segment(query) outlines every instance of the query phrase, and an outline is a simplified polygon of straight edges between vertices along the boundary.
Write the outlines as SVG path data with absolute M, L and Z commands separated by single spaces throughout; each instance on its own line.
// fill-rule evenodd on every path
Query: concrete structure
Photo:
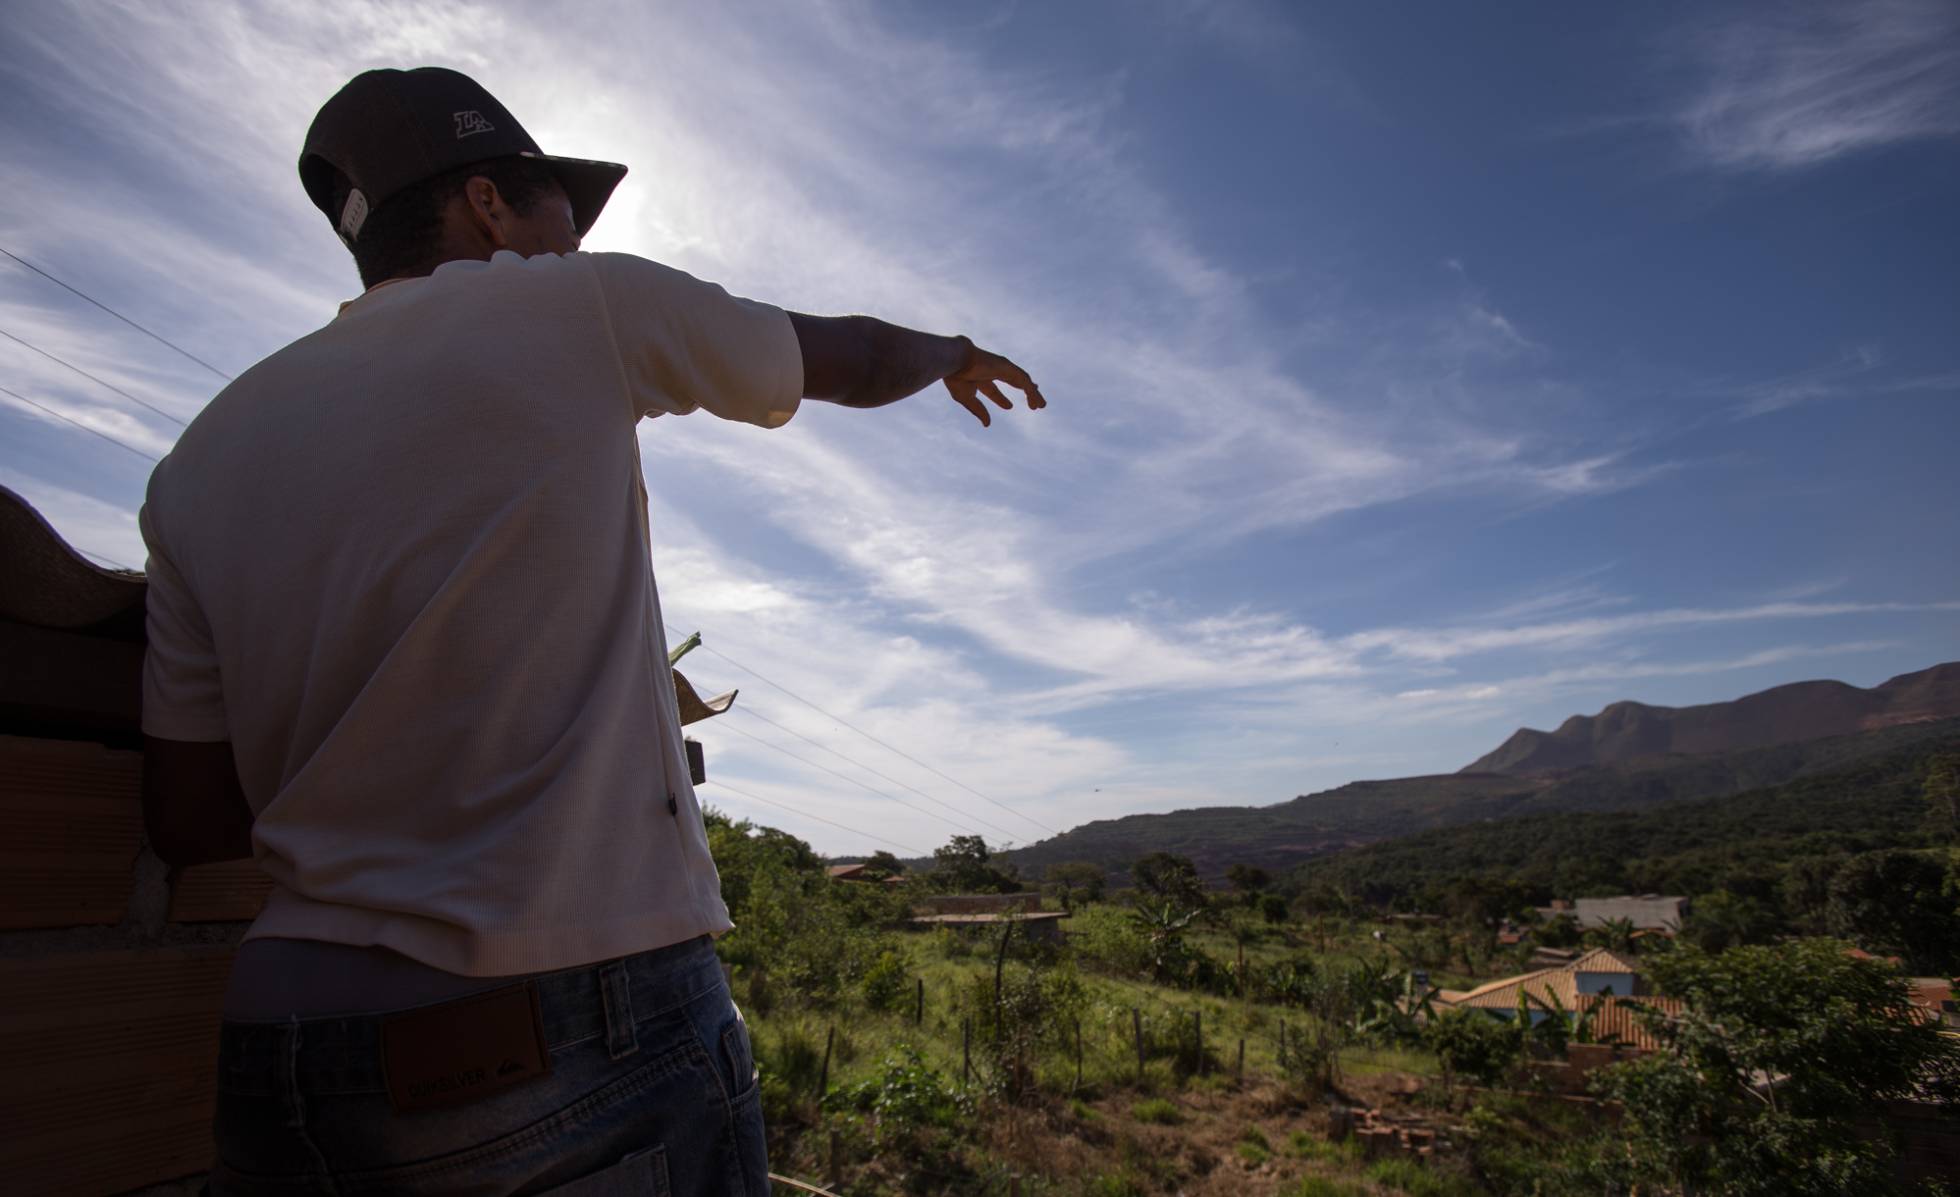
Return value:
M 1040 895 L 1031 893 L 959 895 L 926 895 L 917 900 L 911 925 L 923 928 L 943 927 L 970 932 L 1012 922 L 1031 940 L 1058 942 L 1062 939 L 1061 921 L 1068 917 L 1066 912 L 1042 910 Z
M 1684 897 L 1649 894 L 1636 896 L 1629 895 L 1601 898 L 1580 898 L 1570 902 L 1556 901 L 1550 906 L 1539 908 L 1539 913 L 1548 921 L 1561 914 L 1573 916 L 1581 930 L 1597 928 L 1618 920 L 1628 920 L 1636 931 L 1645 930 L 1672 932 L 1678 930 L 1688 910 L 1689 900 Z

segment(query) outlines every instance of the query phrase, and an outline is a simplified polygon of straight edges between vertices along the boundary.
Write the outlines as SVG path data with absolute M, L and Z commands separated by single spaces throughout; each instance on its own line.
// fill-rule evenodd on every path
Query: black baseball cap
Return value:
M 438 67 L 369 70 L 353 78 L 320 109 L 308 131 L 299 165 L 300 178 L 314 204 L 328 217 L 345 243 L 355 245 L 367 214 L 406 187 L 452 169 L 487 160 L 515 156 L 531 158 L 549 168 L 569 198 L 577 233 L 586 234 L 628 168 L 620 164 L 545 155 L 509 111 L 478 83 L 460 72 Z

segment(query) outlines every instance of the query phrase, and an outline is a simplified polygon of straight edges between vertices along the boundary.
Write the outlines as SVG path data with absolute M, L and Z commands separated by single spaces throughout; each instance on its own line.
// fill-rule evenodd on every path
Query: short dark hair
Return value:
M 472 177 L 485 177 L 495 185 L 500 196 L 518 215 L 528 215 L 538 202 L 550 194 L 557 181 L 547 166 L 529 158 L 511 156 L 468 164 L 415 183 L 394 194 L 368 215 L 351 249 L 364 288 L 391 278 L 426 276 L 441 264 L 443 210 Z M 335 209 L 345 200 L 343 195 L 336 197 Z

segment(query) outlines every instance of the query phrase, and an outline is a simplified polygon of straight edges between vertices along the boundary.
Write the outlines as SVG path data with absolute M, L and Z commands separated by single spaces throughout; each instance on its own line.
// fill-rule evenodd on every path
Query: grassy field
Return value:
M 810 1008 L 738 971 L 733 983 L 750 1021 L 763 1082 L 776 1171 L 814 1181 L 840 1180 L 845 1193 L 1040 1193 L 1066 1194 L 1471 1192 L 1442 1169 L 1396 1178 L 1328 1139 L 1328 1100 L 1289 1077 L 1280 1053 L 1282 1034 L 1296 1044 L 1315 1030 L 1311 1016 L 1296 1008 L 1184 990 L 1096 970 L 1071 948 L 1011 956 L 1000 965 L 1003 1016 L 994 1017 L 995 938 L 960 939 L 949 933 L 891 932 L 875 985 L 836 1008 Z M 1346 1098 L 1364 1107 L 1399 1100 L 1437 1074 L 1436 1061 L 1417 1051 L 1348 1047 L 1339 1054 L 1338 1083 Z M 1305 934 L 1282 928 L 1244 945 L 1248 972 L 1308 951 Z M 1194 946 L 1236 968 L 1239 938 L 1216 930 L 1195 936 Z M 1381 949 L 1364 940 L 1321 958 L 1339 965 Z

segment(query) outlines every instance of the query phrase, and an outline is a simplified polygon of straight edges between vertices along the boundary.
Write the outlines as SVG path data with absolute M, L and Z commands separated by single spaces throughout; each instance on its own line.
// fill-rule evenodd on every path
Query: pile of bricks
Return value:
M 1449 1145 L 1435 1131 L 1408 1117 L 1387 1115 L 1377 1108 L 1366 1109 L 1337 1106 L 1331 1114 L 1330 1135 L 1336 1139 L 1354 1138 L 1360 1146 L 1363 1158 L 1369 1161 L 1405 1155 L 1425 1163 Z

